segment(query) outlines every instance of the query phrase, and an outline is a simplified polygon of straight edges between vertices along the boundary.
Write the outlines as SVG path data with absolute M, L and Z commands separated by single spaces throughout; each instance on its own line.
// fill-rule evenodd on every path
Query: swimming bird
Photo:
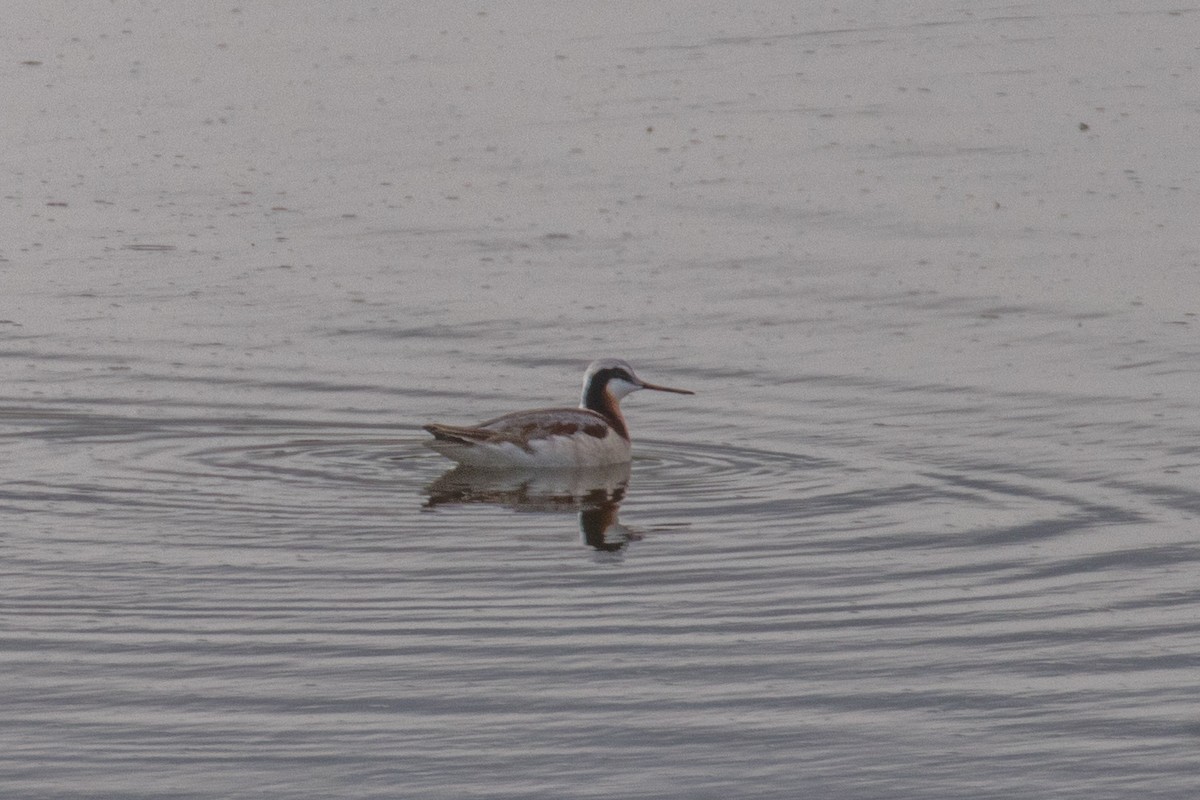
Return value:
M 618 402 L 632 392 L 643 389 L 691 395 L 693 391 L 652 384 L 638 378 L 628 362 L 617 359 L 599 359 L 589 365 L 584 376 L 579 408 L 549 408 L 509 413 L 468 427 L 432 423 L 423 427 L 435 437 L 427 445 L 445 456 L 466 466 L 481 468 L 581 468 L 625 463 L 631 460 L 631 442 L 628 428 Z

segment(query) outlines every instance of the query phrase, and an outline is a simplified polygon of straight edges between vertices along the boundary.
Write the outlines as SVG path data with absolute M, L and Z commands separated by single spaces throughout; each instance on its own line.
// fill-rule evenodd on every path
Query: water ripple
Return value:
M 481 747 L 537 773 L 538 758 L 499 745 L 535 725 L 603 745 L 578 727 L 654 736 L 650 750 L 721 735 L 711 720 L 728 714 L 753 723 L 739 728 L 739 750 L 815 735 L 808 719 L 842 735 L 871 719 L 871 742 L 891 742 L 915 718 L 938 714 L 948 746 L 985 720 L 993 743 L 1018 750 L 1026 737 L 1095 735 L 1097 748 L 1112 748 L 1112 732 L 1140 724 L 1155 736 L 1176 737 L 1161 713 L 1144 720 L 1141 703 L 1161 702 L 1197 665 L 1190 645 L 1200 637 L 1192 575 L 1200 549 L 1181 532 L 1155 525 L 1165 507 L 1190 507 L 1191 496 L 1114 480 L 1104 486 L 1003 461 L 927 464 L 853 447 L 791 452 L 673 440 L 641 440 L 631 467 L 586 474 L 477 476 L 451 469 L 411 429 L 310 422 L 250 424 L 217 414 L 147 420 L 115 411 L 94 415 L 61 409 L 8 414 L 26 431 L 10 441 L 26 452 L 27 474 L 4 485 L 0 506 L 29 524 L 6 536 L 0 581 L 6 586 L 4 656 L 29 759 L 51 751 L 45 725 L 69 708 L 76 722 L 69 743 L 85 765 L 129 753 L 138 764 L 157 756 L 170 771 L 245 775 L 240 754 L 251 748 L 258 770 L 299 752 L 357 752 L 371 769 L 389 752 L 386 741 L 404 742 L 403 769 L 435 775 L 452 755 L 421 743 L 434 738 L 466 756 Z M 853 761 L 861 738 L 820 746 Z M 704 748 L 706 767 L 723 764 L 718 750 Z M 131 788 L 109 773 L 110 795 Z M 286 739 L 273 751 L 261 737 Z

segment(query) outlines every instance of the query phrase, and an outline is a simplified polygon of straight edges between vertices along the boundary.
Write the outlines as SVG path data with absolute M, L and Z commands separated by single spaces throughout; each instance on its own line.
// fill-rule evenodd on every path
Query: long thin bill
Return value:
M 692 395 L 696 393 L 690 390 L 657 385 L 641 381 L 640 388 L 665 392 Z

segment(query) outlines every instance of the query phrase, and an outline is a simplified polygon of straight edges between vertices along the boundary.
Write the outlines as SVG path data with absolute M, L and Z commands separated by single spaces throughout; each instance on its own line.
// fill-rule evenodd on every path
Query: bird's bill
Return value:
M 650 383 L 642 381 L 638 388 L 666 392 L 691 395 L 695 394 L 694 391 L 685 389 L 669 387 Z

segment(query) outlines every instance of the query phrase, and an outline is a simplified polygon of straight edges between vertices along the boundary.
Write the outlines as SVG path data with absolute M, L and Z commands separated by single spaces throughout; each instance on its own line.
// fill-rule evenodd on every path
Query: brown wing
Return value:
M 609 432 L 609 425 L 599 414 L 585 409 L 539 409 L 529 411 L 515 412 L 488 420 L 476 426 L 456 426 L 433 423 L 423 427 L 437 439 L 467 445 L 510 442 L 527 449 L 530 442 L 555 436 L 570 436 L 581 434 L 601 439 Z
M 430 433 L 438 440 L 468 445 L 489 441 L 493 437 L 490 433 L 477 428 L 453 426 L 434 423 L 423 425 L 424 430 Z

